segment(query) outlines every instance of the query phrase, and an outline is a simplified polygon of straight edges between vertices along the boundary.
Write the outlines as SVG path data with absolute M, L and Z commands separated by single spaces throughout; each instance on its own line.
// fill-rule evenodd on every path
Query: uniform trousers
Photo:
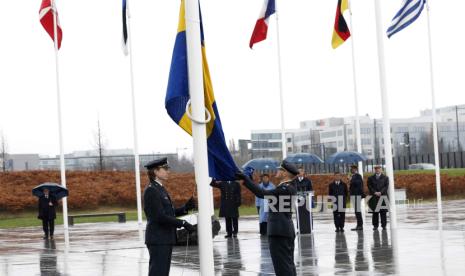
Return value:
M 296 269 L 294 261 L 294 238 L 279 236 L 268 236 L 270 254 L 271 256 L 274 269 L 277 276 L 296 276 Z
M 149 262 L 149 276 L 169 276 L 171 262 L 172 252 L 173 245 L 147 245 L 150 257 Z
M 239 233 L 238 232 L 238 218 L 236 217 L 225 217 L 226 227 L 226 231 L 228 235 L 235 234 Z

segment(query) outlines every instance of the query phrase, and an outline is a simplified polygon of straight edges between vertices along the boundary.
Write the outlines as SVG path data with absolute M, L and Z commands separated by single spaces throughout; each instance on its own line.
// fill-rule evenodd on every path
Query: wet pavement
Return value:
M 399 225 L 397 231 L 371 231 L 371 215 L 367 214 L 364 231 L 358 233 L 349 230 L 354 226 L 353 214 L 347 214 L 346 233 L 334 233 L 331 213 L 316 213 L 314 222 L 315 232 L 311 235 L 303 235 L 296 239 L 295 259 L 298 275 L 465 275 L 465 200 L 444 202 L 444 230 L 439 232 L 437 224 L 437 212 L 434 204 L 425 204 L 398 208 Z M 65 246 L 63 227 L 57 227 L 54 241 L 43 241 L 41 229 L 36 227 L 0 230 L 0 276 L 16 275 L 20 276 L 33 275 L 112 275 L 147 275 L 149 254 L 140 238 L 143 234 L 136 223 L 130 222 L 124 224 L 112 223 L 78 224 L 70 228 L 69 235 L 70 243 L 69 247 Z M 240 232 L 237 239 L 223 239 L 224 230 L 214 240 L 215 272 L 219 275 L 274 275 L 266 238 L 261 238 L 258 234 L 258 221 L 256 217 L 241 218 L 239 224 Z M 193 246 L 174 247 L 171 275 L 199 275 L 197 247 Z

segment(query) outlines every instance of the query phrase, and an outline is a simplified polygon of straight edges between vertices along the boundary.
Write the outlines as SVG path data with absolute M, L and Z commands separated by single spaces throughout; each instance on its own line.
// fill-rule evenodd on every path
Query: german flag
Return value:
M 334 29 L 332 40 L 332 45 L 333 49 L 335 49 L 344 43 L 350 36 L 350 31 L 345 20 L 343 16 L 344 10 L 345 12 L 348 8 L 348 1 L 350 0 L 338 0 L 338 2 L 335 20 Z

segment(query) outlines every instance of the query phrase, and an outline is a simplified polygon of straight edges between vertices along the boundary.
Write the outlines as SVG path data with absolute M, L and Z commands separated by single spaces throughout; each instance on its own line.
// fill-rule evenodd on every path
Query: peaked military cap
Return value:
M 163 167 L 164 168 L 170 168 L 168 164 L 167 158 L 165 156 L 164 158 L 158 159 L 151 161 L 144 165 L 144 167 L 148 170 L 150 170 Z
M 290 173 L 294 175 L 298 175 L 299 173 L 299 172 L 296 166 L 293 164 L 285 160 L 283 160 L 278 168 L 281 169 L 283 169 Z

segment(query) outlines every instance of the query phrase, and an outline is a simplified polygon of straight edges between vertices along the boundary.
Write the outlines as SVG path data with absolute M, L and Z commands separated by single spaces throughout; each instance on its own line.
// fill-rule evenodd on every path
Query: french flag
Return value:
M 269 18 L 272 15 L 276 12 L 275 1 L 276 0 L 265 0 L 264 5 L 259 18 L 257 21 L 251 37 L 249 45 L 252 50 L 254 44 L 262 41 L 266 39 L 267 37 L 268 26 Z

